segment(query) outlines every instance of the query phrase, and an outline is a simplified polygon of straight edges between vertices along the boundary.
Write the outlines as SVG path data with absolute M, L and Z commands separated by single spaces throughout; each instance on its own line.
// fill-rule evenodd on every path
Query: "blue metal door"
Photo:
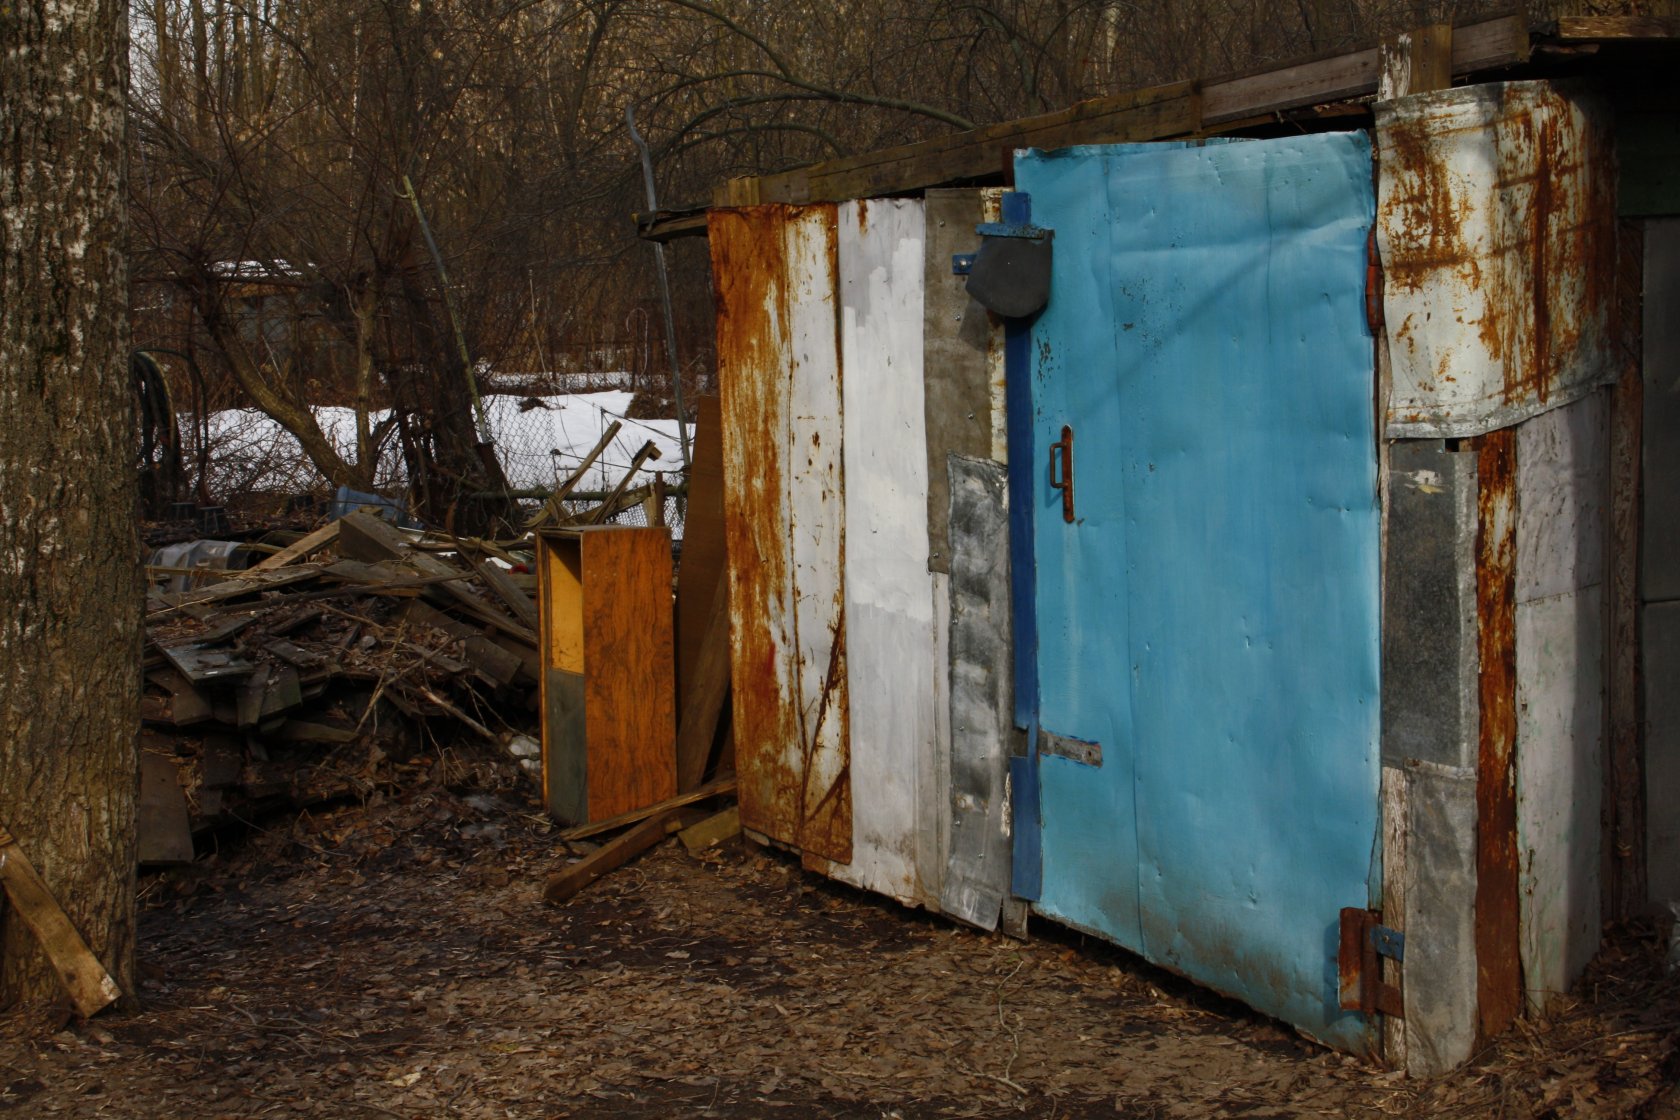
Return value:
M 1340 908 L 1370 906 L 1378 889 L 1379 518 L 1376 485 L 1372 337 L 1365 316 L 1367 242 L 1374 211 L 1370 141 L 1360 132 L 1263 141 L 1077 148 L 1017 158 L 1017 188 L 1030 196 L 1034 221 L 1055 230 L 1050 304 L 1031 327 L 1031 454 L 1010 457 L 1032 479 L 1042 877 L 1038 911 L 1105 937 L 1347 1050 L 1368 1051 L 1374 1035 L 1364 1015 L 1339 1010 L 1336 950 Z

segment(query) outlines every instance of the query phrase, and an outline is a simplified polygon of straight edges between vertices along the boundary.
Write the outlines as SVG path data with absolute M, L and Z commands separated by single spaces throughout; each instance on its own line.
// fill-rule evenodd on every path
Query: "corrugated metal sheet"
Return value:
M 1043 911 L 1113 939 L 1341 1047 L 1368 1052 L 1374 1043 L 1370 1019 L 1339 1010 L 1336 961 L 1339 909 L 1369 907 L 1377 884 L 1379 589 L 1372 341 L 1363 301 L 1373 205 L 1369 140 L 1359 133 L 1222 144 L 1079 149 L 1016 157 L 1017 185 L 1032 195 L 1034 220 L 1056 230 L 1052 296 L 1032 335 L 1035 462 L 1011 464 L 1033 477 L 1042 729 L 1101 745 L 1101 766 L 1042 755 Z M 1065 522 L 1042 457 L 1067 424 L 1077 430 L 1075 518 Z
M 853 802 L 853 845 L 850 863 L 829 869 L 834 878 L 906 901 L 937 905 L 943 864 L 939 851 L 944 793 L 938 786 L 936 735 L 936 642 L 933 580 L 928 568 L 928 477 L 922 360 L 924 243 L 923 209 L 920 200 L 876 200 L 840 204 L 838 237 L 841 376 L 844 424 L 845 601 L 851 778 L 860 795 Z
M 1615 167 L 1608 109 L 1594 97 L 1545 81 L 1478 85 L 1402 98 L 1376 106 L 1380 163 L 1377 238 L 1384 274 L 1383 310 L 1393 374 L 1386 433 L 1392 438 L 1481 435 L 1577 398 L 1616 375 L 1611 328 L 1615 275 Z
M 838 258 L 835 207 L 765 207 L 711 213 L 709 231 L 718 308 L 718 355 L 725 466 L 725 516 L 731 579 L 734 728 L 742 825 L 822 858 L 844 863 L 852 856 L 852 808 L 847 691 L 846 632 L 842 579 L 844 537 L 841 483 L 841 394 L 836 316 Z

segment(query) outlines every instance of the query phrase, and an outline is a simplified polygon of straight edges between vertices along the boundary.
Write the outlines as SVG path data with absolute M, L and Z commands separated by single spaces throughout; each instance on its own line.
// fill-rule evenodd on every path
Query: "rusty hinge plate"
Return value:
M 1341 1009 L 1403 1017 L 1404 1005 L 1401 985 L 1382 980 L 1381 958 L 1385 956 L 1397 961 L 1403 960 L 1404 934 L 1381 924 L 1380 912 L 1357 908 L 1344 908 L 1340 913 L 1340 930 L 1338 960 Z

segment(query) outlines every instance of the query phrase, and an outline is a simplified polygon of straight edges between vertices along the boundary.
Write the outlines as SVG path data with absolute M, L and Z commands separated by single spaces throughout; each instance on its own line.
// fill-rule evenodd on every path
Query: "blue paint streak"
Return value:
M 1032 444 L 1047 447 L 1066 422 L 1075 428 L 1076 525 L 1063 524 L 1045 464 L 1027 464 L 1036 578 L 1040 721 L 1047 730 L 1103 743 L 1100 771 L 1061 758 L 1042 759 L 1043 912 L 1098 933 L 1350 1050 L 1370 1046 L 1369 1023 L 1337 1009 L 1332 929 L 1340 907 L 1367 904 L 1378 820 L 1378 542 L 1372 352 L 1363 306 L 1366 242 L 1374 211 L 1369 140 L 1346 133 L 1205 146 L 1147 145 L 1071 149 L 1016 158 L 1016 180 L 1057 235 L 1051 301 L 1032 329 Z

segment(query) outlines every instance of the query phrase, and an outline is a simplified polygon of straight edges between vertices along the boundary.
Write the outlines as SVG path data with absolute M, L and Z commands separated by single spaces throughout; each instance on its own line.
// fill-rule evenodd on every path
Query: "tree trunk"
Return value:
M 125 0 L 14 0 L 0 14 L 0 264 L 0 602 L 0 814 L 84 938 L 125 992 L 133 992 L 135 933 L 135 839 L 140 617 L 134 416 L 127 371 L 128 327 L 124 148 L 128 13 Z M 64 994 L 25 925 L 0 907 L 0 1005 L 39 1023 L 62 1015 Z

